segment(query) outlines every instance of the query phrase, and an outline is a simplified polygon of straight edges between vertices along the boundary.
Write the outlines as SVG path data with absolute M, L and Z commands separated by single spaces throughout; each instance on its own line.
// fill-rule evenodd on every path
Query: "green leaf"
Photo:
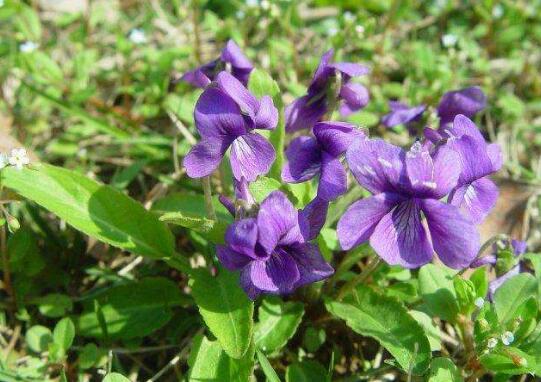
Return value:
M 422 327 L 410 316 L 405 308 L 394 299 L 379 295 L 364 285 L 359 285 L 352 293 L 345 298 L 343 302 L 331 301 L 326 302 L 327 310 L 333 315 L 346 321 L 347 325 L 359 334 L 375 338 L 393 355 L 404 370 L 412 369 L 415 374 L 422 374 L 428 366 L 431 356 L 430 345 Z
M 75 326 L 70 318 L 66 317 L 59 321 L 55 327 L 53 333 L 53 339 L 54 343 L 60 347 L 62 354 L 65 354 L 72 344 L 75 336 Z
M 53 293 L 36 299 L 31 302 L 38 305 L 38 308 L 41 314 L 47 317 L 55 318 L 64 316 L 68 312 L 72 310 L 73 304 L 69 296 L 63 295 L 64 294 Z
M 258 203 L 261 203 L 272 191 L 279 190 L 281 186 L 280 182 L 272 178 L 264 177 L 260 177 L 255 181 L 249 184 L 249 188 L 251 193 Z
M 444 320 L 454 322 L 459 312 L 459 309 L 452 279 L 454 274 L 451 270 L 442 266 L 438 266 L 431 264 L 427 264 L 420 269 L 419 274 L 419 282 L 420 292 L 426 305 L 432 316 L 438 316 Z
M 480 358 L 481 364 L 486 368 L 492 371 L 506 374 L 519 375 L 535 372 L 536 367 L 536 362 L 535 358 L 525 353 L 519 349 L 511 347 L 506 347 L 492 353 L 483 354 Z
M 108 336 L 114 339 L 118 338 L 127 339 L 143 337 L 164 326 L 173 317 L 172 307 L 185 305 L 187 301 L 181 294 L 177 285 L 173 282 L 164 278 L 147 278 L 140 281 L 113 287 L 97 297 L 99 309 L 105 321 Z M 88 307 L 77 320 L 78 331 L 81 335 L 101 338 L 105 337 L 100 324 L 99 314 L 92 307 Z
M 53 337 L 51 331 L 46 326 L 37 325 L 32 327 L 26 332 L 25 339 L 28 346 L 33 352 L 39 353 L 47 350 L 49 344 L 53 341 Z
M 99 350 L 97 346 L 93 343 L 89 343 L 84 346 L 81 351 L 79 355 L 79 367 L 83 369 L 88 369 L 92 367 L 97 363 L 99 356 Z
M 526 273 L 522 273 L 506 281 L 502 286 L 498 288 L 494 296 L 494 304 L 496 313 L 500 323 L 505 324 L 512 320 L 516 317 L 517 311 L 526 300 L 537 293 L 537 280 L 531 275 Z
M 10 260 L 11 272 L 16 273 L 21 273 L 27 276 L 36 276 L 45 266 L 45 262 L 40 252 L 35 235 L 29 227 L 23 227 L 10 236 L 8 243 L 8 251 Z
M 319 363 L 315 361 L 309 360 L 304 361 L 296 363 L 290 365 L 286 370 L 286 382 L 327 382 L 327 377 L 328 371 Z
M 302 303 L 294 302 L 284 302 L 277 298 L 266 298 L 259 308 L 259 321 L 255 328 L 254 334 L 256 347 L 261 350 L 266 354 L 270 354 L 282 348 L 295 333 L 302 319 L 304 312 L 304 307 Z
M 432 351 L 441 351 L 441 332 L 439 327 L 435 324 L 430 316 L 423 312 L 414 310 L 410 310 L 409 313 L 423 328 L 426 334 L 429 341 L 430 345 Z
M 246 354 L 252 342 L 253 330 L 253 318 L 254 304 L 246 295 L 239 285 L 239 277 L 237 273 L 230 272 L 220 267 L 217 276 L 213 277 L 208 271 L 201 269 L 196 269 L 191 276 L 190 283 L 193 295 L 205 322 L 224 350 L 230 357 L 240 359 Z
M 248 88 L 252 94 L 259 98 L 263 97 L 264 95 L 268 95 L 274 98 L 276 96 L 280 94 L 280 89 L 278 85 L 268 73 L 263 70 L 255 68 L 250 74 L 250 78 Z
M 122 375 L 118 373 L 110 373 L 106 375 L 102 382 L 130 382 L 130 380 Z
M 10 188 L 22 196 L 35 202 L 52 212 L 72 226 L 90 236 L 117 247 L 142 255 L 154 258 L 170 257 L 174 255 L 174 239 L 167 226 L 151 213 L 147 211 L 137 202 L 113 188 L 99 183 L 73 171 L 43 164 L 39 164 L 19 170 L 12 167 L 3 169 L 0 174 L 2 184 L 6 187 Z
M 476 297 L 485 298 L 488 292 L 488 288 L 489 284 L 488 279 L 487 272 L 485 267 L 479 267 L 472 273 L 469 279 L 473 284 L 475 288 L 476 293 Z
M 152 206 L 152 211 L 160 215 L 175 212 L 180 212 L 189 216 L 206 216 L 205 201 L 203 194 L 173 193 L 159 200 Z M 231 222 L 232 218 L 230 214 L 220 202 L 217 196 L 213 196 L 212 201 L 218 220 Z
M 474 284 L 469 280 L 464 279 L 460 275 L 456 275 L 453 279 L 454 288 L 457 296 L 457 300 L 459 307 L 460 311 L 464 314 L 469 315 L 475 308 L 474 302 L 476 297 L 476 292 Z
M 326 333 L 324 329 L 320 329 L 310 326 L 305 330 L 303 338 L 303 345 L 308 352 L 314 353 L 325 343 L 326 339 Z
M 258 351 L 257 352 L 257 357 L 262 370 L 266 377 L 268 382 L 280 382 L 280 380 L 278 376 L 266 357 L 262 352 Z
M 428 382 L 459 382 L 464 381 L 458 369 L 450 359 L 441 357 L 433 359 L 430 366 L 430 372 Z
M 225 221 L 208 219 L 207 217 L 201 215 L 201 213 L 197 215 L 187 215 L 186 213 L 178 212 L 165 213 L 159 219 L 164 222 L 178 225 L 200 233 L 211 242 L 219 244 L 223 244 L 224 242 L 225 233 L 229 225 L 229 223 Z
M 206 337 L 200 336 L 194 339 L 190 356 L 188 362 L 190 368 L 188 381 L 192 382 L 222 382 L 226 381 L 235 382 L 249 382 L 252 372 L 254 361 L 254 351 L 255 347 L 252 345 L 243 357 L 237 360 L 228 356 L 217 341 L 209 341 Z

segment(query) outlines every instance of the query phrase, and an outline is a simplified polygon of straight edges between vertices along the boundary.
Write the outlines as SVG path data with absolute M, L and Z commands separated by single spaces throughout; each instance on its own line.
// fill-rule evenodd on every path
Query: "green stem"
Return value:
M 202 185 L 204 193 L 205 205 L 207 216 L 210 220 L 217 220 L 216 214 L 214 208 L 212 200 L 212 194 L 211 187 L 210 178 L 211 177 L 207 176 L 202 178 Z
M 368 262 L 365 267 L 360 274 L 355 277 L 344 284 L 340 289 L 337 295 L 337 300 L 341 300 L 349 293 L 359 284 L 365 281 L 370 276 L 380 263 L 380 258 L 374 255 Z

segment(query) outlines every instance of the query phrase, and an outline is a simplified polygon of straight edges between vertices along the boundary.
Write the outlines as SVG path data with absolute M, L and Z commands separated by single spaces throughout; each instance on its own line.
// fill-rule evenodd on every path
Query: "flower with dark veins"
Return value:
M 355 139 L 363 139 L 367 136 L 363 131 L 348 123 L 342 122 L 319 122 L 314 125 L 313 131 L 314 137 L 302 136 L 295 138 L 290 144 L 285 153 L 288 160 L 282 170 L 282 179 L 288 183 L 301 183 L 320 175 L 317 196 L 324 201 L 332 201 L 347 191 L 347 172 L 339 159 Z
M 279 191 L 274 191 L 263 201 L 256 217 L 242 219 L 231 224 L 226 233 L 226 245 L 217 245 L 217 256 L 221 263 L 231 271 L 240 270 L 240 280 L 241 286 L 249 297 L 254 300 L 261 294 L 289 294 L 301 286 L 322 280 L 330 276 L 335 271 L 322 257 L 317 246 L 308 242 L 308 224 L 283 193 Z
M 332 64 L 331 60 L 334 53 L 332 49 L 323 55 L 309 87 L 306 95 L 299 98 L 285 108 L 286 131 L 290 133 L 306 128 L 310 128 L 326 114 L 333 103 L 340 102 L 340 113 L 345 116 L 364 108 L 369 100 L 369 94 L 366 88 L 358 83 L 351 82 L 352 78 L 368 74 L 370 70 L 366 67 L 358 64 L 343 62 Z M 339 77 L 340 88 L 333 91 L 333 82 Z
M 247 86 L 250 74 L 254 67 L 238 46 L 233 40 L 229 40 L 222 51 L 220 57 L 195 69 L 184 74 L 180 80 L 187 82 L 196 87 L 204 88 L 212 82 L 220 72 L 229 68 L 232 75 L 240 81 L 243 85 Z
M 347 163 L 359 183 L 374 195 L 351 204 L 338 223 L 337 232 L 342 249 L 348 250 L 369 240 L 372 247 L 383 260 L 392 265 L 401 265 L 407 268 L 416 268 L 430 262 L 435 252 L 442 262 L 452 268 L 458 269 L 468 266 L 475 257 L 480 247 L 479 235 L 473 222 L 462 214 L 457 207 L 440 201 L 446 195 L 456 186 L 460 172 L 459 157 L 453 150 L 443 146 L 432 152 L 418 142 L 407 152 L 380 139 L 356 140 L 346 153 Z
M 253 130 L 258 129 L 273 130 L 278 122 L 278 111 L 274 106 L 270 96 L 263 96 L 260 101 L 248 91 L 237 79 L 227 72 L 221 72 L 213 83 L 207 87 L 200 97 L 195 107 L 194 115 L 196 127 L 202 137 L 201 141 L 194 146 L 186 156 L 183 163 L 188 175 L 193 178 L 200 178 L 210 175 L 219 165 L 226 151 L 231 147 L 230 160 L 234 178 L 240 181 L 243 177 L 249 182 L 268 172 L 275 158 L 275 152 L 273 146 L 263 137 Z

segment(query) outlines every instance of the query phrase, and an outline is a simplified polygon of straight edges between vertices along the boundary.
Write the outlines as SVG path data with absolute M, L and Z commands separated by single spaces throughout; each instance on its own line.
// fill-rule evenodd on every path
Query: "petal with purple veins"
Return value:
M 457 207 L 432 199 L 426 199 L 422 201 L 422 209 L 426 217 L 431 236 L 434 249 L 441 261 L 447 266 L 456 269 L 466 268 L 476 257 L 480 247 L 480 239 L 476 227 L 472 221 L 463 215 Z
M 421 219 L 421 210 L 419 200 L 411 199 L 399 203 L 392 211 L 385 215 L 377 225 L 373 233 L 370 238 L 370 244 L 380 257 L 390 265 L 400 265 L 407 268 L 417 268 L 431 261 L 434 251 L 426 228 Z
M 188 83 L 195 87 L 204 88 L 210 84 L 212 80 L 199 68 L 192 71 L 187 72 L 179 79 Z
M 259 175 L 263 175 L 267 173 L 275 159 L 275 152 L 273 146 L 264 138 L 258 134 L 254 133 L 248 133 L 237 138 L 233 141 L 230 158 L 232 170 L 235 179 L 239 180 L 243 177 L 250 182 L 254 181 Z
M 368 103 L 370 98 L 368 90 L 362 85 L 358 83 L 351 82 L 343 85 L 340 90 L 339 97 L 344 101 L 340 107 L 340 112 L 342 116 L 347 116 L 365 107 Z
M 340 160 L 324 152 L 322 158 L 321 172 L 318 187 L 317 196 L 322 199 L 328 201 L 332 201 L 347 191 L 347 174 L 345 169 Z
M 350 169 L 360 185 L 364 187 L 372 193 L 389 192 L 395 192 L 407 186 L 407 181 L 405 165 L 405 152 L 400 148 L 390 144 L 380 139 L 358 139 L 353 142 L 346 152 L 346 159 Z
M 326 221 L 329 206 L 329 202 L 317 197 L 307 204 L 303 210 L 299 211 L 299 224 L 304 221 L 308 227 L 301 227 L 301 229 L 304 228 L 303 235 L 305 236 L 305 240 L 308 241 L 315 239 L 319 234 Z
M 212 137 L 217 138 L 227 137 L 232 140 L 239 135 L 246 133 L 245 123 L 239 108 L 232 98 L 219 89 L 210 87 L 206 89 L 201 95 L 195 106 L 194 115 L 196 127 L 203 139 Z
M 307 243 L 293 247 L 288 248 L 288 252 L 295 261 L 299 271 L 300 275 L 299 279 L 296 284 L 295 288 L 305 285 L 323 280 L 329 277 L 334 273 L 334 269 L 325 261 L 316 245 Z
M 258 257 L 255 252 L 255 247 L 258 237 L 258 229 L 256 219 L 252 218 L 246 218 L 232 223 L 228 228 L 225 235 L 225 240 L 229 247 L 234 251 L 254 259 Z
M 348 250 L 363 243 L 369 239 L 380 220 L 393 209 L 400 200 L 399 195 L 388 193 L 383 193 L 368 198 L 362 199 L 352 204 L 341 217 L 337 226 L 337 233 L 340 244 L 343 250 Z
M 254 123 L 255 121 L 256 114 L 259 108 L 259 102 L 256 97 L 252 95 L 249 91 L 241 82 L 228 72 L 222 71 L 216 76 L 216 83 L 219 89 L 231 97 L 238 106 L 243 114 L 249 116 Z
M 343 155 L 355 139 L 362 139 L 366 138 L 366 133 L 361 129 L 356 128 L 354 125 L 344 122 L 325 121 L 316 123 L 313 128 L 313 132 L 320 146 L 328 153 L 336 157 Z
M 473 117 L 477 113 L 485 108 L 486 104 L 486 97 L 482 90 L 478 87 L 471 87 L 463 89 L 448 92 L 444 94 L 439 104 L 437 109 L 440 120 L 440 125 L 451 123 L 456 115 L 462 114 L 469 118 Z
M 259 233 L 258 243 L 261 245 L 268 255 L 272 254 L 279 242 L 287 241 L 292 242 L 298 241 L 302 242 L 303 240 L 298 222 L 298 213 L 292 204 L 282 192 L 278 191 L 273 191 L 262 203 L 257 218 Z
M 248 265 L 252 259 L 245 255 L 237 252 L 226 246 L 220 245 L 216 245 L 216 254 L 221 264 L 228 270 L 233 271 L 241 269 Z
M 285 125 L 287 133 L 292 133 L 296 131 L 313 127 L 315 123 L 319 121 L 327 112 L 326 98 L 322 96 L 316 99 L 306 95 L 295 100 L 285 108 Z
M 427 107 L 424 105 L 409 107 L 407 105 L 397 102 L 390 101 L 389 104 L 391 108 L 391 112 L 386 115 L 382 118 L 382 122 L 385 126 L 389 127 L 393 127 L 401 124 L 405 124 L 419 120 Z
M 477 180 L 469 184 L 466 184 L 453 190 L 449 197 L 449 203 L 460 208 L 463 213 L 471 219 L 474 223 L 479 224 L 485 219 L 495 205 L 497 201 L 499 193 L 498 188 L 491 180 L 485 177 Z
M 472 137 L 465 135 L 457 139 L 450 139 L 447 141 L 446 146 L 456 152 L 459 156 L 461 171 L 458 182 L 459 186 L 470 183 L 478 179 L 493 173 L 493 165 L 487 150 L 486 145 L 481 145 Z
M 272 130 L 276 128 L 278 121 L 279 117 L 277 108 L 274 105 L 271 96 L 263 96 L 260 101 L 260 106 L 256 114 L 255 119 L 255 128 L 259 129 L 263 129 Z
M 322 157 L 321 149 L 317 142 L 314 138 L 306 136 L 302 136 L 294 139 L 289 145 L 285 152 L 288 161 L 284 166 L 282 170 L 282 178 L 285 182 L 292 183 L 298 183 L 306 181 L 312 178 L 320 172 Z
M 219 165 L 223 157 L 231 142 L 229 140 L 217 138 L 205 138 L 190 149 L 188 154 L 184 158 L 183 165 L 186 169 L 188 176 L 192 178 L 201 178 L 210 175 Z

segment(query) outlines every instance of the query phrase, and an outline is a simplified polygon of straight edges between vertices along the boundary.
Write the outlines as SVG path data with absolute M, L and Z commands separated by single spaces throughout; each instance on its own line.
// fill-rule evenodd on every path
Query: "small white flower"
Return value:
M 260 4 L 261 8 L 264 10 L 269 10 L 270 8 L 270 2 L 267 0 L 262 0 Z
M 363 26 L 359 24 L 355 26 L 355 29 L 356 33 L 360 34 L 364 34 L 365 30 L 364 26 Z
M 20 52 L 25 53 L 30 53 L 34 51 L 38 48 L 38 44 L 32 41 L 27 41 L 19 45 L 19 48 Z
M 1 153 L 0 154 L 0 169 L 2 169 L 8 165 L 8 158 L 5 154 Z M 0 0 L 1 3 L 2 0 Z
M 327 35 L 333 37 L 331 36 L 335 36 L 338 32 L 338 29 L 337 28 L 333 26 L 334 27 L 329 27 L 327 31 Z
M 442 42 L 443 46 L 448 48 L 456 45 L 458 39 L 456 35 L 452 34 L 446 34 L 442 36 Z
M 501 4 L 497 4 L 493 7 L 492 12 L 492 16 L 497 19 L 501 18 L 503 16 L 504 10 L 502 5 Z
M 514 340 L 514 335 L 512 332 L 508 331 L 505 331 L 501 336 L 502 343 L 507 346 L 511 344 Z
M 345 21 L 350 22 L 354 20 L 355 19 L 355 15 L 352 12 L 346 11 L 343 16 Z
M 474 302 L 475 306 L 479 307 L 477 308 L 482 308 L 485 302 L 485 300 L 481 297 L 477 297 L 479 298 L 476 298 Z
M 489 338 L 487 342 L 487 346 L 489 349 L 493 349 L 498 343 L 498 339 L 494 338 Z
M 135 28 L 130 31 L 128 38 L 135 44 L 143 44 L 147 42 L 147 38 L 144 31 L 141 29 Z
M 8 160 L 10 165 L 14 166 L 19 170 L 21 170 L 24 166 L 29 164 L 30 160 L 27 155 L 26 149 L 22 148 L 18 148 L 20 149 L 13 149 L 10 154 L 10 156 Z
M 246 0 L 245 2 L 248 7 L 257 7 L 258 5 L 258 0 Z

